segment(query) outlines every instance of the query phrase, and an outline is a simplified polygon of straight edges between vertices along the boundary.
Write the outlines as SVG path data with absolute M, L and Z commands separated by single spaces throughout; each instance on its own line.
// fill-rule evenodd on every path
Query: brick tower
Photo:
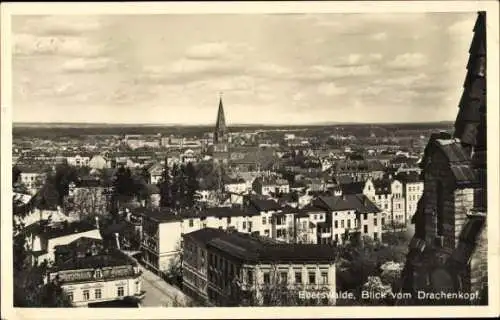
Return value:
M 487 304 L 487 258 L 486 215 L 487 211 L 486 146 L 486 13 L 479 11 L 474 30 L 464 87 L 455 124 L 453 136 L 444 132 L 432 134 L 424 152 L 423 160 L 421 164 L 424 183 L 424 191 L 412 221 L 415 225 L 415 234 L 410 243 L 405 267 L 402 276 L 403 292 L 412 292 L 414 300 L 410 304 Z M 478 293 L 480 298 L 470 301 L 451 294 L 449 299 L 423 299 L 417 295 L 424 292 Z

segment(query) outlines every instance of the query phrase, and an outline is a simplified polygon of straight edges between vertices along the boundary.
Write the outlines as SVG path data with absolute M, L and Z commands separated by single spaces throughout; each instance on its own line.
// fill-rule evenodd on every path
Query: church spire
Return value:
M 222 98 L 222 94 L 220 94 L 218 111 L 217 116 L 214 135 L 214 143 L 218 143 L 225 138 L 226 133 L 227 129 L 226 125 L 224 112 Z
M 485 149 L 486 145 L 486 20 L 486 16 L 485 12 L 479 12 L 473 31 L 473 37 L 469 52 L 469 60 L 467 66 L 467 72 L 463 87 L 463 93 L 459 105 L 459 111 L 456 119 L 455 126 L 454 137 L 459 138 L 464 146 L 469 148 L 474 147 L 474 149 Z

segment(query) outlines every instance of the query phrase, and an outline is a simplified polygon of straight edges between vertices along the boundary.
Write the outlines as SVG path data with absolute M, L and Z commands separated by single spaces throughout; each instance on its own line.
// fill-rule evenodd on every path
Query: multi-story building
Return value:
M 175 262 L 176 256 L 180 251 L 181 245 L 181 237 L 182 219 L 178 216 L 168 210 L 152 209 L 142 209 L 134 212 L 134 217 L 138 217 L 141 222 L 141 241 L 140 250 L 142 254 L 142 261 L 150 268 L 154 271 L 160 273 L 168 269 L 171 264 Z
M 47 175 L 46 173 L 46 169 L 40 166 L 33 166 L 27 165 L 25 166 L 18 166 L 20 172 L 20 182 L 25 185 L 28 190 L 31 194 L 35 194 L 38 190 L 43 184 Z
M 85 307 L 90 303 L 119 300 L 129 297 L 139 300 L 143 298 L 145 294 L 141 287 L 142 283 L 141 272 L 137 264 L 117 249 L 105 250 L 102 241 L 94 238 L 81 237 L 65 245 L 59 245 L 55 247 L 55 260 L 53 265 L 49 270 L 45 278 L 45 282 L 57 282 L 72 302 L 74 306 Z
M 273 176 L 261 176 L 263 177 L 258 177 L 253 181 L 252 186 L 253 191 L 260 195 L 268 196 L 272 194 L 285 194 L 290 192 L 290 188 L 289 183 L 287 180 Z
M 97 226 L 92 225 L 86 222 L 73 222 L 71 223 L 65 222 L 49 225 L 47 220 L 43 220 L 32 224 L 23 231 L 23 236 L 25 236 L 28 244 L 28 248 L 33 258 L 34 263 L 46 261 L 50 262 L 54 261 L 55 256 L 54 255 L 56 246 L 68 244 L 79 238 L 84 237 L 96 239 L 102 239 L 100 232 Z
M 350 195 L 342 195 L 332 196 L 321 196 L 314 200 L 311 205 L 302 209 L 317 218 L 314 223 L 317 227 L 318 243 L 336 243 L 341 244 L 350 239 L 362 237 L 368 237 L 377 241 L 381 239 L 382 229 L 382 212 L 368 197 L 362 194 Z
M 395 178 L 402 182 L 403 186 L 405 202 L 405 217 L 407 224 L 415 213 L 417 208 L 418 202 L 423 194 L 424 184 L 423 180 L 421 178 L 419 173 L 415 171 L 410 172 L 401 172 L 397 174 Z
M 74 155 L 68 156 L 66 158 L 68 164 L 72 166 L 79 167 L 85 167 L 89 166 L 89 163 L 92 157 L 91 155 L 83 155 L 78 154 Z
M 390 230 L 405 228 L 406 224 L 405 207 L 405 202 L 403 186 L 400 181 L 391 179 L 368 179 L 363 189 L 363 193 L 381 209 L 383 214 L 382 223 L 385 229 Z
M 188 284 L 189 291 L 209 304 L 221 306 L 264 305 L 300 305 L 306 303 L 307 294 L 314 293 L 322 293 L 325 299 L 315 298 L 313 303 L 317 304 L 334 305 L 335 301 L 336 280 L 335 275 L 335 247 L 330 245 L 290 244 L 278 243 L 269 239 L 236 232 L 225 232 L 221 230 L 210 230 L 204 229 L 184 236 L 184 276 Z

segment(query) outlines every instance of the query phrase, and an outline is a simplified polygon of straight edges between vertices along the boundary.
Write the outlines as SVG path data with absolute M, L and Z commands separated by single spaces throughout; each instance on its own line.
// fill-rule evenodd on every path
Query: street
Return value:
M 187 296 L 179 289 L 169 284 L 152 272 L 141 266 L 143 273 L 142 278 L 143 280 L 142 287 L 146 292 L 145 296 L 141 303 L 141 307 L 182 307 L 187 305 L 191 299 Z

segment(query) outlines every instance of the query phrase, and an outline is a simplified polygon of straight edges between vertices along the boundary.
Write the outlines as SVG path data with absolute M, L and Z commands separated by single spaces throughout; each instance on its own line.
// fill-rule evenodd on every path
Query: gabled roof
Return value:
M 274 211 L 282 209 L 281 208 L 281 207 L 276 201 L 269 199 L 261 199 L 253 197 L 252 196 L 249 200 L 249 206 L 254 208 L 259 212 L 263 212 L 270 211 L 274 210 Z
M 324 196 L 320 196 L 315 202 L 314 200 L 314 205 L 326 207 L 329 211 L 335 211 L 354 210 L 360 213 L 376 213 L 381 212 L 379 208 L 363 194 L 357 194 L 355 195 L 329 196 L 329 197 Z
M 363 193 L 363 191 L 365 184 L 364 182 L 353 182 L 349 183 L 341 184 L 339 186 L 342 191 L 342 194 L 359 194 Z

